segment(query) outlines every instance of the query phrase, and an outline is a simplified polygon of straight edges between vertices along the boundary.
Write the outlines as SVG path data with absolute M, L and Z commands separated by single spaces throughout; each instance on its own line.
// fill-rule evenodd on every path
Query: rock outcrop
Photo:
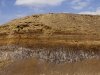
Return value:
M 99 60 L 100 58 L 100 16 L 98 15 L 85 15 L 62 13 L 56 14 L 50 13 L 48 14 L 39 14 L 28 16 L 26 17 L 13 20 L 0 26 L 0 61 L 11 60 L 18 60 L 22 59 L 22 60 L 35 57 L 38 57 L 40 61 L 42 61 L 48 63 L 53 63 L 57 65 L 59 65 L 67 63 L 76 63 L 81 62 L 86 60 L 97 59 Z
M 6 49 L 4 50 L 11 49 L 8 51 L 4 51 L 0 52 L 0 60 L 16 59 L 23 59 L 33 57 L 39 57 L 40 59 L 41 60 L 47 62 L 53 62 L 59 64 L 69 62 L 76 62 L 81 61 L 85 59 L 90 59 L 95 58 L 99 59 L 100 57 L 100 50 L 96 51 L 98 52 L 92 51 L 87 51 L 83 49 L 79 49 L 78 51 L 78 49 L 68 48 L 57 48 L 59 49 L 50 48 L 46 49 L 48 48 L 41 48 L 43 49 L 37 48 L 33 49 L 25 48 L 17 46 L 7 46 L 9 47 L 5 46 L 2 46 L 0 49 Z

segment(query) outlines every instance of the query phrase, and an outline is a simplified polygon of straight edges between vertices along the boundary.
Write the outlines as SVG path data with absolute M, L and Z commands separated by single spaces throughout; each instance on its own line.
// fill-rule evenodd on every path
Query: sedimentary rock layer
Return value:
M 51 14 L 45 14 L 33 15 L 11 21 L 1 26 L 0 27 L 0 55 L 1 55 L 0 59 L 20 58 L 24 58 L 31 57 L 35 55 L 36 55 L 42 59 L 46 60 L 44 61 L 61 62 L 70 62 L 79 61 L 84 59 L 93 58 L 99 58 L 99 54 L 100 44 L 99 40 L 100 38 L 99 28 L 100 16 L 98 15 L 92 16 L 94 15 L 86 15 L 68 14 L 61 13 L 59 14 L 55 14 L 49 13 Z
M 28 75 L 67 75 L 86 75 L 84 74 L 91 75 L 95 75 L 95 74 L 99 75 L 100 69 L 99 65 L 97 69 L 95 68 L 97 67 L 96 65 L 100 60 L 100 16 L 98 15 L 82 15 L 76 14 L 62 13 L 56 14 L 51 13 L 47 14 L 39 14 L 28 16 L 26 17 L 13 20 L 0 26 L 0 61 L 3 61 L 5 65 L 5 61 L 8 60 L 15 61 L 9 65 L 2 70 L 0 70 L 0 75 L 25 75 L 24 71 L 25 73 L 26 69 L 30 73 L 26 73 Z M 16 70 L 21 68 L 20 67 L 18 67 L 18 65 L 13 69 L 16 64 L 23 65 L 21 64 L 24 64 L 25 68 L 24 70 L 16 71 Z M 30 62 L 30 65 L 28 65 L 28 68 L 34 71 L 31 72 L 29 71 L 25 65 L 27 65 L 28 61 Z M 30 67 L 32 64 L 32 62 L 37 69 L 33 69 L 32 67 Z M 50 68 L 48 71 L 44 68 Z M 11 71 L 8 71 L 8 68 L 11 68 Z M 81 67 L 82 65 L 82 68 L 77 65 L 80 64 Z M 87 66 L 89 65 L 89 70 L 88 67 L 85 67 L 83 66 Z M 92 67 L 91 67 L 92 64 L 94 66 Z M 11 73 L 14 72 L 15 72 L 15 74 Z M 71 74 L 71 70 L 73 70 L 72 72 Z M 91 73 L 89 72 L 93 72 L 93 74 Z M 24 67 L 22 66 L 21 69 Z M 23 63 L 21 63 L 22 60 Z M 1 64 L 3 63 L 1 62 L 0 62 Z M 52 67 L 56 66 L 55 67 L 55 68 Z M 41 68 L 42 66 L 43 68 L 43 69 Z M 84 68 L 85 68 L 87 69 L 85 70 Z M 67 69 L 67 71 L 64 70 Z M 38 62 L 37 60 L 38 57 Z M 41 64 L 36 64 L 39 63 Z M 90 67 L 92 68 L 91 70 Z M 37 73 L 32 73 L 35 72 Z M 36 57 L 36 61 L 35 59 Z M 51 72 L 52 70 L 52 74 Z M 78 72 L 79 70 L 79 74 Z
M 0 47 L 0 49 L 3 51 L 1 52 L 0 53 L 0 60 L 16 59 L 23 59 L 33 57 L 37 57 L 41 60 L 47 62 L 51 62 L 59 64 L 62 63 L 71 62 L 75 62 L 82 61 L 82 60 L 95 58 L 99 59 L 100 57 L 100 51 L 99 49 L 97 50 L 96 51 L 91 49 L 92 50 L 77 49 L 79 48 L 74 49 L 76 48 L 63 48 L 65 47 L 61 48 L 60 47 L 58 48 L 36 48 L 32 49 L 28 48 L 24 48 L 19 46 L 4 46 Z

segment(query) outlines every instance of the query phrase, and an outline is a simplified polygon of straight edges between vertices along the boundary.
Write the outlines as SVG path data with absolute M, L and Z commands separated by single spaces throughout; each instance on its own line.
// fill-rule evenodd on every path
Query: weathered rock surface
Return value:
M 38 63 L 41 62 L 47 64 L 46 66 L 50 66 L 48 65 L 54 66 L 50 63 L 57 65 L 58 66 L 60 65 L 67 66 L 65 69 L 67 69 L 65 73 L 63 68 L 61 71 L 63 71 L 58 74 L 54 72 L 58 71 L 56 72 L 60 71 L 57 67 L 54 69 L 53 73 L 55 74 L 44 73 L 42 74 L 42 72 L 38 74 L 34 74 L 34 75 L 67 75 L 67 72 L 68 71 L 68 73 L 70 75 L 76 74 L 77 75 L 82 75 L 86 73 L 82 73 L 84 72 L 88 72 L 85 74 L 89 75 L 89 74 L 93 75 L 90 72 L 91 70 L 88 71 L 84 70 L 82 68 L 78 68 L 76 72 L 80 71 L 80 73 L 76 73 L 74 70 L 72 74 L 69 72 L 70 71 L 75 69 L 77 68 L 73 68 L 79 66 L 78 65 L 78 63 L 83 65 L 87 64 L 84 61 L 86 60 L 87 63 L 90 63 L 95 60 L 99 60 L 94 62 L 97 63 L 100 59 L 100 15 L 83 15 L 63 13 L 55 14 L 50 13 L 48 14 L 41 14 L 28 16 L 26 17 L 13 20 L 0 26 L 0 59 L 1 63 L 6 60 L 14 60 L 12 61 L 18 60 L 23 60 L 28 61 L 26 60 L 32 58 L 36 57 L 39 59 Z M 0 70 L 3 71 L 0 75 L 14 75 L 8 72 L 9 64 L 7 68 L 5 66 L 4 70 Z M 98 73 L 96 73 L 96 69 L 92 69 L 95 70 L 94 75 L 96 74 L 99 75 L 99 69 L 100 67 L 98 65 Z M 25 73 L 20 74 L 22 73 L 17 74 L 17 72 L 15 75 L 25 75 Z M 69 68 L 69 71 L 67 68 L 69 66 L 64 64 L 69 64 L 71 68 Z M 36 71 L 41 71 L 39 69 L 43 70 L 39 67 L 39 68 L 35 70 Z M 75 62 L 77 65 L 72 66 Z M 92 68 L 96 67 L 96 64 L 93 64 L 95 66 Z M 8 73 L 5 74 L 6 70 Z M 79 69 L 82 69 L 82 70 L 81 72 Z M 33 74 L 29 74 L 29 75 L 33 75 Z M 17 63 L 19 63 L 18 62 L 14 62 Z M 13 64 L 12 68 L 14 66 Z M 55 70 L 56 68 L 58 69 L 56 70 Z M 25 71 L 24 69 L 23 72 Z
M 92 51 L 81 49 L 80 50 L 76 49 L 75 50 L 72 48 L 60 48 L 56 49 L 52 48 L 42 48 L 44 49 L 37 48 L 33 49 L 25 48 L 18 46 L 4 46 L 0 47 L 0 49 L 3 51 L 1 52 L 0 53 L 0 60 L 15 59 L 22 59 L 32 57 L 36 57 L 40 58 L 40 60 L 47 62 L 53 62 L 59 64 L 59 63 L 74 62 L 82 61 L 82 60 L 87 59 L 98 58 L 99 60 L 100 56 L 100 50 L 96 51 L 96 52 L 92 50 Z M 10 51 L 5 51 L 8 49 Z

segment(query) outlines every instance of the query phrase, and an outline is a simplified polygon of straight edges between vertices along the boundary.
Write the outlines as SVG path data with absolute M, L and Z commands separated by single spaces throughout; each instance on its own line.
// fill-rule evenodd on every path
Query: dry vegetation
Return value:
M 0 47 L 5 46 L 10 46 L 8 45 L 14 46 L 18 46 L 32 49 L 39 48 L 41 49 L 46 48 L 49 50 L 49 48 L 54 48 L 54 50 L 62 47 L 65 48 L 71 48 L 75 51 L 76 50 L 81 50 L 79 49 L 87 50 L 95 52 L 95 53 L 99 51 L 100 47 L 100 15 L 83 15 L 79 14 L 61 13 L 56 14 L 50 13 L 48 14 L 41 14 L 31 15 L 26 17 L 13 20 L 0 26 Z M 100 75 L 100 64 L 99 66 L 100 59 L 91 59 L 78 62 L 67 63 L 59 64 L 43 62 L 41 61 L 37 58 L 29 58 L 27 59 L 22 59 L 16 60 L 13 62 L 11 62 L 11 60 L 0 61 L 0 68 L 4 68 L 1 70 L 0 71 L 0 75 Z M 8 47 L 5 51 L 9 51 Z M 11 64 L 7 65 L 5 65 L 9 63 Z M 2 50 L 0 50 L 0 51 L 4 51 Z
M 75 42 L 76 45 L 76 41 L 78 42 L 87 41 L 91 43 L 89 44 L 97 42 L 100 40 L 100 24 L 99 26 L 100 22 L 100 16 L 98 15 L 88 15 L 68 14 L 62 13 L 56 14 L 50 13 L 48 14 L 41 14 L 28 16 L 26 17 L 13 20 L 1 26 L 0 27 L 0 39 L 13 39 L 11 38 L 16 39 L 16 37 L 19 41 L 20 38 L 29 40 L 30 42 L 31 38 L 33 40 L 46 41 L 50 42 L 48 41 L 56 42 L 54 41 L 58 42 L 60 39 L 60 43 L 66 42 L 69 43 L 66 41 L 69 41 L 73 43 L 74 42 Z M 35 41 L 31 41 L 31 43 L 33 42 Z M 25 43 L 24 41 L 23 43 Z M 73 39 L 73 42 L 72 41 Z

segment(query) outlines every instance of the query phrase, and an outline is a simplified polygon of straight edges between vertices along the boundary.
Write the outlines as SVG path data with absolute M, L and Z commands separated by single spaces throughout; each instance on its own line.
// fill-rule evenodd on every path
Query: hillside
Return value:
M 52 14 L 54 13 L 49 13 L 47 14 L 38 14 L 32 15 L 17 19 L 11 21 L 0 26 L 0 75 L 26 75 L 24 74 L 33 75 L 68 75 L 78 74 L 82 75 L 86 73 L 88 75 L 92 74 L 95 75 L 95 74 L 99 75 L 100 67 L 95 65 L 98 64 L 100 60 L 100 15 L 84 15 L 80 14 L 60 13 Z M 49 71 L 49 66 L 51 70 L 50 71 L 53 69 L 53 73 L 55 74 L 51 74 Z M 48 72 L 45 68 L 46 67 L 48 68 Z M 60 73 L 59 74 L 55 72 L 59 72 L 60 70 Z M 42 70 L 41 67 L 41 66 L 44 67 Z M 77 69 L 77 71 L 74 71 L 74 69 Z M 69 67 L 70 67 L 70 69 L 66 69 Z M 65 69 L 67 70 L 65 73 Z M 19 64 L 16 66 L 14 65 Z M 93 67 L 90 66 L 93 65 Z M 94 71 L 93 72 L 93 73 L 90 72 Z M 31 66 L 32 66 L 34 67 L 30 67 Z M 15 74 L 12 73 L 14 72 Z M 54 69 L 53 67 L 54 65 Z M 38 72 L 39 70 L 39 74 Z M 46 74 L 45 72 L 46 70 Z M 79 74 L 78 72 L 79 70 Z
M 59 14 L 54 14 L 50 13 L 52 14 L 43 14 L 33 15 L 18 19 L 13 20 L 1 26 L 0 27 L 0 35 L 2 35 L 1 39 L 12 38 L 17 41 L 19 40 L 18 38 L 22 39 L 19 42 L 22 40 L 23 42 L 27 42 L 23 39 L 27 39 L 31 41 L 32 38 L 32 41 L 34 40 L 33 39 L 39 41 L 37 40 L 41 41 L 58 42 L 58 41 L 62 42 L 62 41 L 66 43 L 66 41 L 71 41 L 75 43 L 78 41 L 83 41 L 81 42 L 86 41 L 91 42 L 92 40 L 93 44 L 95 42 L 99 43 L 98 42 L 100 38 L 100 24 L 99 26 L 100 22 L 100 16 L 98 15 L 92 16 L 94 15 L 85 15 L 69 14 L 63 14 L 65 13 Z M 11 43 L 13 43 L 13 40 L 11 39 L 10 42 Z M 34 43 L 32 42 L 30 42 L 27 44 L 29 45 L 29 43 Z M 22 43 L 21 41 L 20 45 Z
M 70 42 L 77 43 L 82 41 L 84 43 L 89 43 L 90 45 L 91 41 L 93 43 L 100 43 L 98 42 L 100 38 L 100 24 L 99 26 L 100 22 L 100 16 L 98 15 L 92 16 L 94 15 L 85 15 L 71 14 L 67 14 L 63 13 L 59 14 L 54 14 L 50 13 L 52 14 L 43 14 L 33 15 L 18 19 L 13 20 L 1 26 L 0 27 L 0 35 L 3 37 L 0 37 L 2 39 L 9 39 L 11 40 L 9 40 L 10 44 L 16 43 L 13 41 L 18 41 L 17 44 L 19 41 L 19 44 L 23 43 L 23 45 L 27 44 L 24 42 L 26 42 L 32 47 L 30 44 L 34 42 L 36 42 L 35 44 L 39 41 L 43 41 L 43 44 L 45 40 L 45 43 L 51 42 L 55 43 L 53 42 L 62 42 L 66 43 Z M 9 42 L 7 41 L 6 43 L 6 40 L 4 44 L 6 44 Z M 29 40 L 28 42 L 24 39 L 28 39 Z M 1 43 L 0 45 L 2 45 L 2 42 L 0 42 Z M 11 39 L 12 37 L 14 39 Z M 32 42 L 31 40 L 32 38 Z

